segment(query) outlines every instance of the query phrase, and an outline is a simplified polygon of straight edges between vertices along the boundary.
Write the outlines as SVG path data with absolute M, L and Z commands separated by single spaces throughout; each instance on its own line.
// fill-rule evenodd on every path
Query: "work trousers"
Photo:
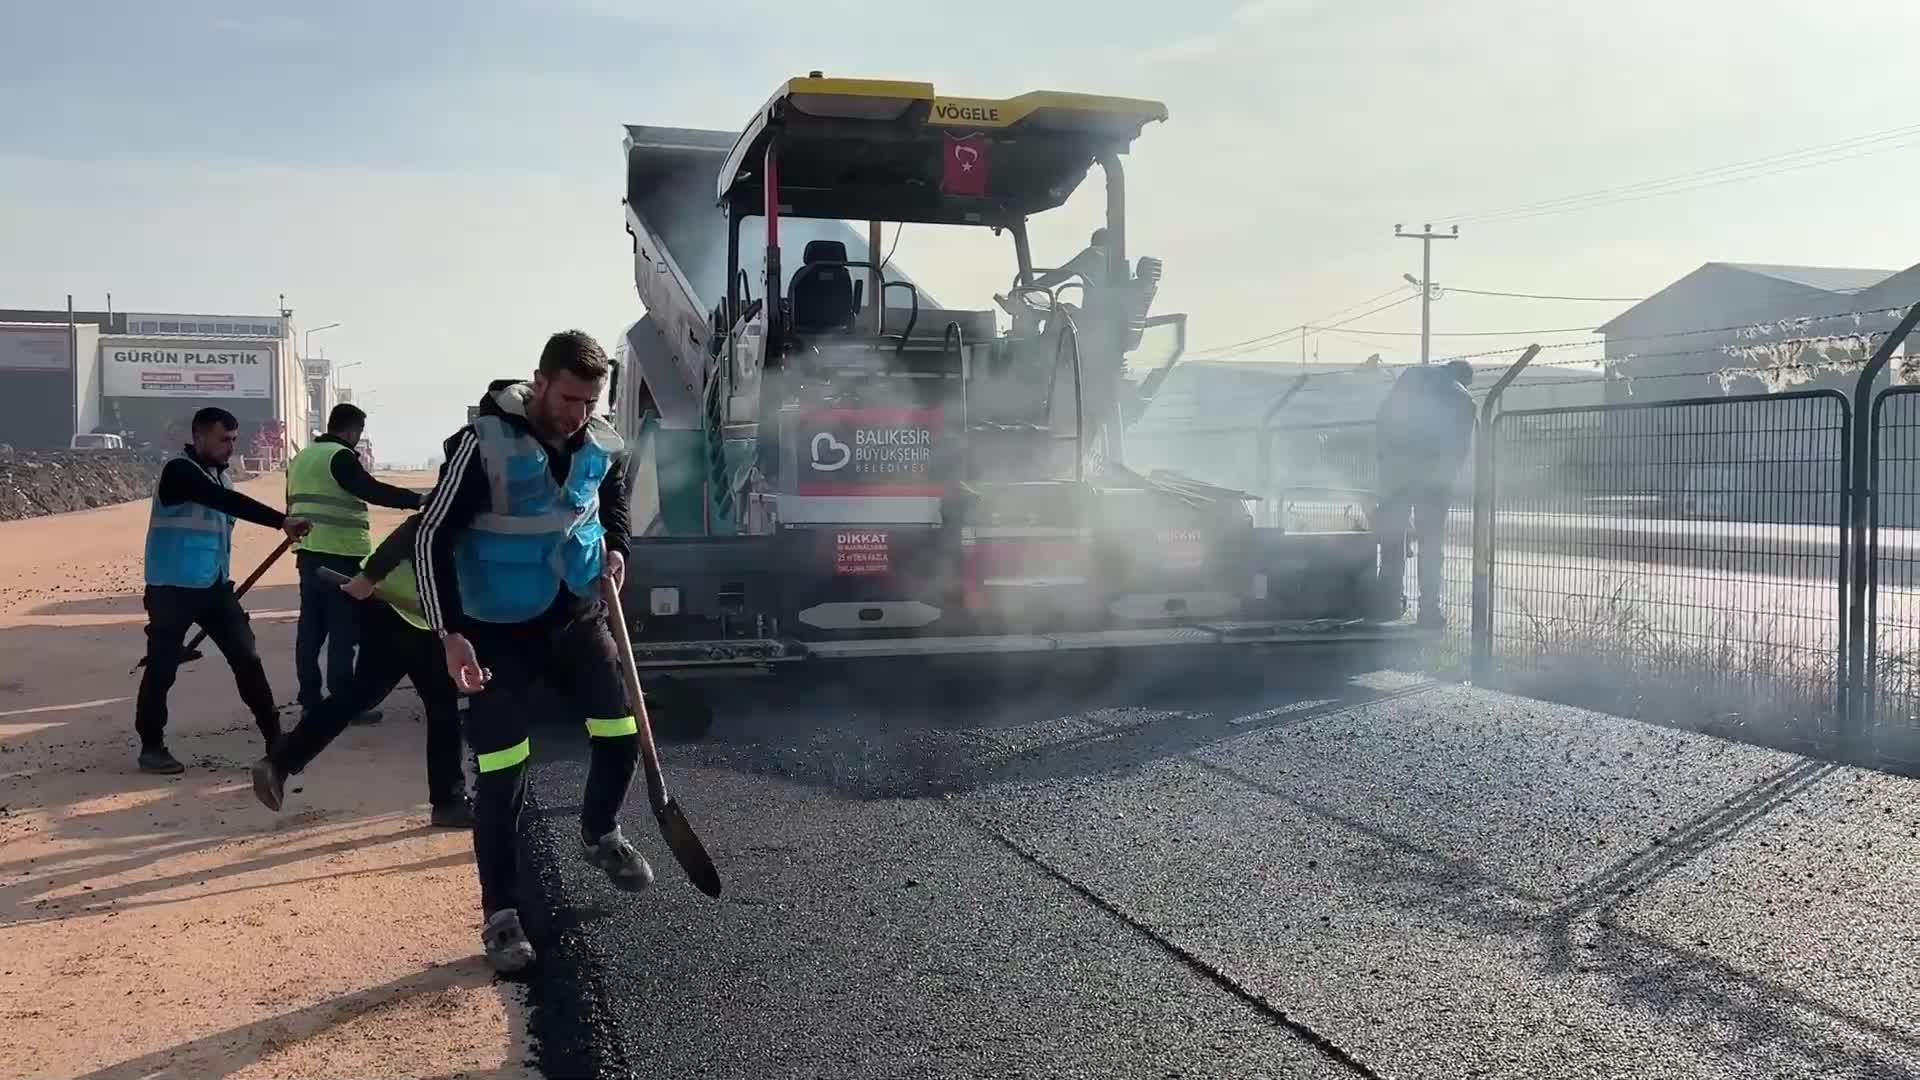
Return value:
M 197 624 L 228 661 L 240 696 L 270 746 L 281 735 L 278 712 L 247 613 L 241 606 L 230 580 L 206 587 L 146 586 L 143 601 L 149 619 L 146 628 L 147 662 L 137 691 L 135 725 L 144 751 L 163 749 L 168 718 L 168 696 L 184 658 L 186 637 Z
M 355 619 L 360 645 L 351 679 L 330 686 L 333 692 L 309 710 L 270 758 L 286 775 L 301 773 L 362 712 L 391 693 L 403 677 L 409 678 L 425 709 L 427 779 L 430 802 L 436 806 L 457 804 L 466 792 L 461 765 L 461 734 L 458 692 L 446 670 L 443 647 L 436 635 L 406 623 L 388 604 L 377 600 L 352 601 L 345 593 Z
M 615 828 L 639 755 L 636 717 L 620 671 L 621 661 L 602 604 L 566 617 L 516 624 L 490 624 L 469 620 L 464 629 L 482 666 L 492 672 L 491 682 L 470 701 L 466 737 L 477 758 L 474 845 L 484 916 L 520 905 L 516 858 L 518 830 L 525 800 L 525 767 L 531 755 L 532 690 L 540 679 L 572 701 L 575 717 L 584 715 L 592 753 L 580 813 L 583 840 L 596 840 Z
M 352 601 L 337 584 L 318 573 L 323 566 L 350 578 L 360 571 L 360 560 L 355 557 L 321 552 L 296 551 L 299 587 L 300 611 L 296 632 L 295 661 L 299 704 L 305 712 L 318 707 L 324 695 L 320 662 L 321 649 L 326 646 L 327 664 L 324 688 L 337 694 L 347 685 L 353 675 L 357 630 Z
M 1443 601 L 1445 537 L 1451 497 L 1450 486 L 1444 483 L 1420 482 L 1400 484 L 1385 493 L 1374 524 L 1380 543 L 1380 564 L 1379 579 L 1383 601 L 1405 607 L 1406 540 L 1411 518 L 1416 546 L 1416 571 L 1420 611 L 1438 611 Z

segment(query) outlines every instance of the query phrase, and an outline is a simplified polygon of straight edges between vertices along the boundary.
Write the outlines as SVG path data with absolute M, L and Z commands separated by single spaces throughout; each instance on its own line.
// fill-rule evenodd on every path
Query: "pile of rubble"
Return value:
M 21 451 L 0 446 L 0 522 L 91 508 L 149 498 L 160 471 L 170 455 L 144 451 Z M 246 478 L 237 465 L 230 472 L 235 484 Z

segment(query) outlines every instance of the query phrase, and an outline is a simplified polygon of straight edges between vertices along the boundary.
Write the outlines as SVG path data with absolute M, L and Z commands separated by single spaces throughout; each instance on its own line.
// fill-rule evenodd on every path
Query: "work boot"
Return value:
M 168 775 L 183 773 L 185 769 L 184 765 L 175 758 L 165 746 L 142 749 L 137 760 L 139 771 L 153 774 Z
M 586 858 L 593 865 L 603 870 L 615 887 L 631 892 L 639 892 L 651 884 L 654 876 L 649 863 L 624 836 L 620 826 L 616 824 L 613 830 L 596 840 L 583 837 Z
M 286 776 L 272 761 L 270 757 L 262 757 L 252 765 L 252 776 L 253 790 L 260 802 L 269 809 L 277 812 L 282 808 L 284 797 L 284 787 Z
M 430 823 L 433 827 L 465 829 L 471 829 L 475 823 L 471 800 L 463 796 L 458 801 L 434 804 L 431 809 Z
M 486 920 L 481 936 L 486 957 L 491 967 L 499 974 L 513 974 L 522 970 L 535 961 L 535 952 L 521 925 L 516 909 L 508 908 L 496 912 Z

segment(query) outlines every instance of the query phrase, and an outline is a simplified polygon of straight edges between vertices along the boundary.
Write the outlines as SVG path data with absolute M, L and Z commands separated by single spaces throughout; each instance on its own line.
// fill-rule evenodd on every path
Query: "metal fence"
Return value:
M 1875 401 L 1870 414 L 1873 474 L 1868 561 L 1868 598 L 1865 683 L 1869 690 L 1863 701 L 1867 721 L 1888 754 L 1907 760 L 1920 760 L 1920 528 L 1920 413 L 1920 386 L 1900 386 L 1884 391 Z
M 1788 716 L 1790 723 L 1768 720 L 1776 735 L 1797 743 L 1820 744 L 1839 732 L 1840 683 L 1845 673 L 1847 506 L 1851 428 L 1848 401 L 1836 391 L 1811 392 L 1501 413 L 1492 427 L 1494 475 L 1490 641 L 1493 659 L 1507 681 L 1579 694 L 1615 711 L 1688 714 L 1722 728 L 1742 729 L 1762 710 Z
M 1444 607 L 1451 625 L 1435 651 L 1450 666 L 1469 627 L 1473 677 L 1525 693 L 1797 748 L 1920 766 L 1920 385 L 1876 390 L 1876 382 L 1920 319 L 1918 304 L 1878 341 L 1851 394 L 1822 390 L 1499 412 L 1500 394 L 1539 350 L 1531 349 L 1502 376 L 1484 402 L 1474 462 L 1459 478 L 1447 530 Z M 1252 487 L 1264 499 L 1260 523 L 1298 529 L 1351 527 L 1351 500 L 1315 489 L 1380 489 L 1371 424 L 1274 425 L 1259 431 Z M 1416 595 L 1414 559 L 1409 559 L 1406 594 Z

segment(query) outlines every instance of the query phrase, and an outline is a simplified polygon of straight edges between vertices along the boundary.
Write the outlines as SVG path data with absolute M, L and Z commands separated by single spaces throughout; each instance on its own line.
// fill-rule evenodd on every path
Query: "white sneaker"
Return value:
M 509 908 L 495 912 L 486 922 L 481 935 L 487 960 L 496 972 L 503 974 L 518 973 L 535 960 L 535 951 L 525 935 L 516 910 Z

